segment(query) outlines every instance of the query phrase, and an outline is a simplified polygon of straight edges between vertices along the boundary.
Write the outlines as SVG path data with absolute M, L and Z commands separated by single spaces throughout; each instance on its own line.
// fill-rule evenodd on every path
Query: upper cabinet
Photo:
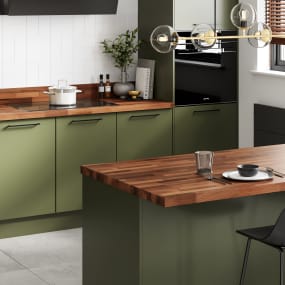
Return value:
M 194 25 L 201 24 L 214 24 L 215 13 L 215 9 L 214 0 L 193 1 L 179 0 L 175 0 L 174 11 L 174 26 L 176 30 L 192 30 Z
M 230 19 L 230 14 L 232 7 L 238 2 L 235 0 L 206 0 L 200 1 L 190 0 L 174 0 L 174 26 L 176 30 L 193 30 L 193 25 L 202 24 L 209 24 L 213 26 L 216 24 L 217 29 L 233 29 Z
M 57 0 L 0 0 L 0 13 L 7 15 L 65 15 L 88 14 L 115 14 L 117 10 L 118 0 Z

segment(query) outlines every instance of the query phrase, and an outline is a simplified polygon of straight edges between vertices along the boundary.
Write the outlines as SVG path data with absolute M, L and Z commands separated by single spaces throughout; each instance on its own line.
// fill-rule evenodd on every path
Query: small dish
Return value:
M 247 177 L 251 177 L 257 175 L 259 166 L 258 165 L 250 164 L 242 164 L 237 166 L 237 169 L 241 177 L 242 176 Z
M 128 90 L 128 95 L 133 99 L 138 99 L 136 98 L 140 95 L 141 91 L 137 90 L 130 90 L 129 92 Z

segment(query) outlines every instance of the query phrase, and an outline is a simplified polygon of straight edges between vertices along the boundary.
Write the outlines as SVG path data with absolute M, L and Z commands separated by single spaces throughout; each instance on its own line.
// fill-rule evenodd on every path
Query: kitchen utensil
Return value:
M 206 176 L 207 179 L 212 181 L 215 182 L 222 184 L 231 184 L 231 182 L 223 179 L 223 178 L 214 177 L 211 173 L 210 175 Z
M 68 85 L 66 80 L 59 80 L 57 86 L 54 86 L 48 87 L 48 91 L 44 91 L 44 93 L 50 95 L 49 98 L 49 103 L 50 105 L 63 106 L 69 106 L 76 105 L 76 94 L 82 92 L 81 90 L 77 90 L 77 86 L 70 86 Z
M 270 167 L 265 167 L 266 171 L 270 172 L 276 176 L 283 178 L 285 177 L 285 174 L 277 171 Z

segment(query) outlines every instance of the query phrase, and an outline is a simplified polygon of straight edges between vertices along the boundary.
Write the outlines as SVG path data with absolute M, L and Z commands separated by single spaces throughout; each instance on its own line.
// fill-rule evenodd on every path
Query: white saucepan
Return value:
M 49 95 L 49 101 L 50 105 L 65 106 L 77 105 L 76 104 L 76 94 L 82 92 L 81 90 L 77 90 L 77 86 L 50 86 L 52 87 L 48 87 L 48 91 L 43 92 Z

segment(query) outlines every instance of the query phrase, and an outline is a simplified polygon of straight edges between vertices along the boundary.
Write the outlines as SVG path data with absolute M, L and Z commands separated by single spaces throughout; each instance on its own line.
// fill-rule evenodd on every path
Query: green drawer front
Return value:
M 23 120 L 3 122 L 0 123 L 0 179 L 1 183 L 0 200 L 0 218 L 1 220 L 53 213 L 55 212 L 55 150 L 54 119 L 43 119 L 41 120 Z
M 60 212 L 78 210 L 82 208 L 82 179 L 80 171 L 80 165 L 105 162 L 111 162 L 116 160 L 116 114 L 105 114 L 103 115 L 82 116 L 59 118 L 56 119 L 56 212 Z
M 174 112 L 174 153 L 179 154 L 192 152 L 203 149 L 216 150 L 236 148 L 238 143 L 238 123 L 237 104 L 233 103 L 234 104 L 221 104 L 197 106 L 176 107 Z
M 117 160 L 126 160 L 168 155 L 172 155 L 172 110 L 166 109 L 168 110 L 158 110 L 135 112 L 117 113 Z

